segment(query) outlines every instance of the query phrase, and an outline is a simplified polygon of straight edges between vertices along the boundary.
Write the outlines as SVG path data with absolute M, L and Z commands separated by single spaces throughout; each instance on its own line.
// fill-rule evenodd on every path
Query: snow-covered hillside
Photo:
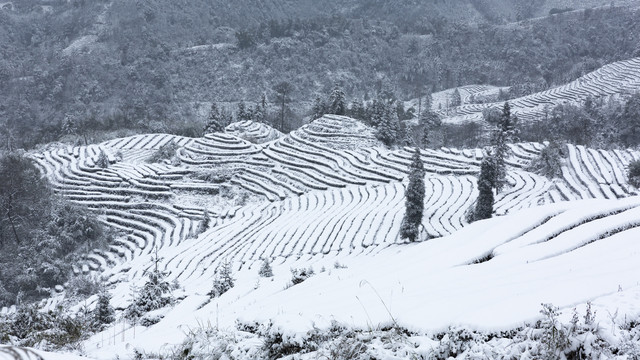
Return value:
M 583 102 L 589 97 L 596 98 L 624 94 L 631 94 L 640 90 L 640 57 L 608 64 L 569 83 L 555 88 L 514 99 L 509 100 L 513 114 L 517 115 L 519 119 L 526 121 L 542 118 L 549 109 L 556 105 L 568 102 Z M 503 102 L 472 104 L 468 102 L 468 97 L 472 94 L 477 94 L 481 96 L 485 92 L 496 92 L 500 89 L 489 86 L 473 85 L 459 88 L 462 102 L 460 106 L 448 108 L 447 105 L 450 100 L 453 89 L 433 94 L 433 110 L 446 117 L 444 121 L 454 123 L 466 121 L 476 121 L 482 119 L 482 110 L 489 108 L 498 108 L 502 106 Z
M 160 134 L 140 135 L 87 146 L 58 148 L 30 154 L 58 194 L 95 211 L 103 223 L 122 232 L 107 251 L 94 251 L 76 271 L 101 275 L 109 285 L 114 307 L 124 309 L 132 302 L 132 287 L 143 285 L 157 249 L 161 269 L 180 285 L 177 305 L 158 311 L 163 320 L 147 328 L 120 322 L 88 340 L 84 347 L 91 357 L 109 359 L 115 354 L 131 356 L 134 347 L 155 352 L 180 343 L 188 329 L 215 322 L 217 328 L 232 329 L 238 319 L 245 323 L 270 321 L 274 327 L 294 334 L 327 327 L 334 321 L 362 329 L 394 323 L 417 333 L 435 333 L 455 324 L 486 331 L 511 329 L 537 319 L 542 301 L 566 308 L 589 302 L 634 317 L 639 310 L 628 300 L 637 297 L 636 241 L 640 202 L 626 179 L 626 165 L 640 154 L 631 150 L 604 151 L 569 145 L 560 178 L 550 180 L 526 170 L 545 145 L 531 142 L 511 145 L 512 155 L 507 161 L 509 185 L 496 197 L 496 218 L 467 225 L 465 214 L 477 197 L 476 177 L 484 152 L 480 149 L 454 149 L 422 150 L 426 189 L 423 242 L 407 244 L 397 236 L 404 211 L 404 192 L 412 148 L 390 150 L 379 145 L 372 129 L 348 117 L 327 115 L 283 137 L 263 124 L 239 123 L 227 128 L 228 133 L 212 133 L 196 139 Z M 237 286 L 212 301 L 208 295 L 216 272 L 223 263 L 230 262 Z M 312 267 L 317 275 L 291 287 L 291 269 Z M 173 143 L 174 158 L 149 163 L 145 159 Z M 271 261 L 275 276 L 267 279 L 257 276 L 264 259 Z M 211 219 L 209 229 L 200 231 L 206 213 Z M 110 165 L 98 167 L 105 154 Z M 251 134 L 248 141 L 232 134 Z M 86 305 L 95 306 L 95 296 Z

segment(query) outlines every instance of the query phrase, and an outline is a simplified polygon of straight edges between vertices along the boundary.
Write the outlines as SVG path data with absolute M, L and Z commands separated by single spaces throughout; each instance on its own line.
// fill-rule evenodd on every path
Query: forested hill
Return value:
M 66 120 L 89 122 L 92 129 L 104 130 L 121 129 L 199 135 L 210 101 L 257 101 L 263 93 L 273 103 L 273 86 L 284 80 L 294 85 L 291 117 L 301 117 L 318 93 L 325 93 L 337 82 L 343 86 L 349 98 L 375 97 L 380 91 L 390 91 L 400 98 L 413 98 L 418 86 L 437 90 L 473 83 L 503 85 L 523 84 L 536 91 L 570 81 L 607 63 L 637 56 L 640 33 L 640 13 L 625 6 L 639 1 L 616 2 L 614 7 L 607 1 L 540 0 L 525 2 L 513 0 L 399 1 L 330 0 L 318 2 L 310 0 L 159 1 L 27 1 L 3 2 L 0 12 L 0 148 L 30 147 L 37 143 L 58 140 Z M 531 22 L 509 23 L 516 20 L 548 15 L 550 11 L 558 14 Z M 597 5 L 607 5 L 585 11 L 561 12 L 569 8 L 583 8 Z

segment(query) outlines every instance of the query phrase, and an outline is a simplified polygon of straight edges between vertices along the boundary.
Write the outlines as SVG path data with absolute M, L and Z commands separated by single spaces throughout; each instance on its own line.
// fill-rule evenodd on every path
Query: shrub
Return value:
M 628 166 L 628 173 L 627 175 L 629 184 L 637 188 L 640 188 L 640 160 L 636 160 L 631 162 L 630 162 Z
M 551 179 L 562 176 L 562 159 L 565 155 L 564 150 L 564 146 L 556 142 L 550 142 L 548 146 L 541 150 L 540 154 L 532 161 L 528 168 L 528 170 L 536 173 Z
M 180 163 L 179 159 L 177 156 L 177 151 L 179 147 L 174 141 L 170 141 L 162 146 L 158 149 L 150 156 L 146 160 L 146 162 L 151 163 L 160 162 L 166 160 L 171 160 L 172 165 L 179 165 Z
M 273 275 L 273 273 L 269 260 L 265 258 L 263 262 L 259 271 L 259 276 L 264 277 L 272 277 Z
M 110 304 L 111 295 L 106 291 L 102 291 L 98 296 L 98 302 L 93 312 L 93 319 L 95 324 L 97 328 L 102 328 L 103 325 L 112 323 L 115 319 L 115 313 L 113 308 Z
M 86 297 L 99 293 L 102 289 L 102 284 L 95 278 L 90 276 L 82 275 L 71 277 L 71 279 L 67 282 L 65 289 L 66 289 L 66 295 L 71 297 L 75 296 Z
M 543 309 L 539 312 L 544 316 L 539 325 L 542 330 L 541 341 L 542 345 L 541 354 L 544 359 L 557 359 L 562 352 L 570 346 L 567 330 L 564 325 L 558 321 L 558 316 L 560 315 L 559 308 L 552 305 L 542 303 Z
M 160 322 L 164 316 L 160 315 L 145 315 L 140 319 L 139 323 L 140 325 L 145 327 L 149 327 L 156 324 Z
M 297 269 L 291 269 L 292 277 L 291 281 L 293 285 L 295 285 L 301 283 L 315 274 L 313 269 L 310 267 L 307 269 L 303 268 Z
M 108 157 L 104 151 L 102 150 L 100 150 L 100 152 L 97 159 L 96 158 L 95 164 L 97 167 L 104 168 L 108 168 L 110 164 Z
M 209 229 L 211 220 L 208 212 L 205 208 L 205 210 L 203 213 L 202 219 L 198 225 L 197 234 L 201 234 L 205 232 L 205 231 Z
M 153 270 L 147 272 L 148 279 L 135 298 L 133 302 L 127 309 L 126 317 L 134 321 L 141 317 L 144 313 L 162 308 L 173 303 L 174 299 L 172 293 L 172 286 L 166 279 L 167 273 L 159 270 L 158 264 L 161 260 L 157 255 L 156 251 Z
M 234 280 L 232 276 L 232 272 L 231 265 L 227 260 L 216 270 L 216 275 L 214 279 L 213 286 L 212 290 L 207 294 L 212 298 L 218 297 L 220 296 L 229 290 L 234 286 Z
M 42 348 L 46 350 L 54 350 L 63 347 L 76 346 L 90 334 L 89 322 L 87 320 L 84 313 L 81 312 L 72 316 L 64 313 L 63 309 L 59 308 L 54 311 L 43 312 L 37 305 L 23 305 L 18 307 L 16 313 L 9 317 L 3 319 L 4 328 L 8 333 L 2 336 L 4 338 L 10 338 L 12 343 L 19 346 L 33 346 L 37 344 Z

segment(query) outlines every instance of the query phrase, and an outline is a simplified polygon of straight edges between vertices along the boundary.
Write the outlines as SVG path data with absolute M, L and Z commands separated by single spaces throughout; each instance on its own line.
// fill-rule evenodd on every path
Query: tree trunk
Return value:
M 284 93 L 282 99 L 281 116 L 281 121 L 280 125 L 281 125 L 280 131 L 284 133 L 284 119 L 285 103 L 286 93 Z
M 15 225 L 13 221 L 12 217 L 10 213 L 10 210 L 7 211 L 7 216 L 11 225 L 12 229 L 16 242 L 18 245 L 22 243 L 21 242 L 16 230 Z

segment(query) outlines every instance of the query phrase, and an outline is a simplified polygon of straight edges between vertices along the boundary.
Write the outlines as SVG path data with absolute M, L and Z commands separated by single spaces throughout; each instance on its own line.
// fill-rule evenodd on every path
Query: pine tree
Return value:
M 272 268 L 268 259 L 265 258 L 261 266 L 259 271 L 259 275 L 262 277 L 273 277 L 273 273 Z
M 366 116 L 366 110 L 361 100 L 354 100 L 351 104 L 348 113 L 349 116 L 355 119 L 362 120 L 364 120 Z
M 377 99 L 374 99 L 371 104 L 367 109 L 366 115 L 366 119 L 370 126 L 375 127 L 373 128 L 378 128 L 381 124 L 385 115 L 385 104 Z
M 346 111 L 346 97 L 342 89 L 336 84 L 329 97 L 328 106 L 328 112 L 332 114 L 341 115 L 345 115 Z
M 449 102 L 450 107 L 454 107 L 462 105 L 461 104 L 461 96 L 459 91 L 457 87 L 453 92 L 450 99 L 450 104 Z
M 224 121 L 223 116 L 216 102 L 213 102 L 211 106 L 207 123 L 204 129 L 204 133 L 224 132 Z
M 62 128 L 62 132 L 68 135 L 76 135 L 78 130 L 75 122 L 72 116 L 66 114 Z
M 511 115 L 509 103 L 506 102 L 496 125 L 496 129 L 493 134 L 492 139 L 493 151 L 492 156 L 495 161 L 495 169 L 493 183 L 493 185 L 499 193 L 507 182 L 506 177 L 506 159 L 509 155 L 510 151 L 508 144 L 516 140 L 517 138 L 517 131 L 516 127 L 517 123 L 517 118 Z
M 284 120 L 285 116 L 286 105 L 290 100 L 290 93 L 292 93 L 294 89 L 292 84 L 286 81 L 282 81 L 273 87 L 276 94 L 276 98 L 280 106 L 280 123 L 278 127 L 281 132 L 285 132 L 285 124 Z
M 438 115 L 430 110 L 424 110 L 420 117 L 420 124 L 422 127 L 423 132 L 422 135 L 422 145 L 425 149 L 429 144 L 432 132 L 438 130 L 442 126 L 442 122 Z
M 395 109 L 392 104 L 385 104 L 381 102 L 377 102 L 382 105 L 379 110 L 381 111 L 380 118 L 380 122 L 377 127 L 376 138 L 388 146 L 393 145 L 397 140 L 399 123 Z
M 232 276 L 232 272 L 231 263 L 225 260 L 221 265 L 216 271 L 216 275 L 214 279 L 213 286 L 212 290 L 208 293 L 211 298 L 219 297 L 220 296 L 229 290 L 234 286 L 234 280 Z
M 253 120 L 260 123 L 266 123 L 267 109 L 266 95 L 262 94 L 260 101 L 257 103 L 253 111 Z
M 98 302 L 95 309 L 93 313 L 94 319 L 95 324 L 99 327 L 103 325 L 112 323 L 115 319 L 115 312 L 113 308 L 110 304 L 111 295 L 106 291 L 102 291 L 98 296 Z
M 251 111 L 248 110 L 244 101 L 240 101 L 237 106 L 236 119 L 237 117 L 238 121 L 242 121 L 251 120 L 252 116 Z
M 413 242 L 419 237 L 423 216 L 425 189 L 424 180 L 425 172 L 423 162 L 420 155 L 420 149 L 416 147 L 410 168 L 409 181 L 405 196 L 405 215 L 401 224 L 400 235 L 402 239 L 408 239 Z
M 105 152 L 101 149 L 97 159 L 95 163 L 96 166 L 100 168 L 108 168 L 110 164 L 108 157 Z
M 312 120 L 315 120 L 321 118 L 325 113 L 326 109 L 326 105 L 319 95 L 314 101 L 314 103 L 312 109 L 313 114 L 312 116 Z
M 127 317 L 131 319 L 136 319 L 140 317 L 146 312 L 159 309 L 172 303 L 174 299 L 172 295 L 172 288 L 170 283 L 166 281 L 167 273 L 159 270 L 158 265 L 162 259 L 158 257 L 157 250 L 155 248 L 155 256 L 153 260 L 154 264 L 152 270 L 147 272 L 148 279 L 127 310 Z
M 494 197 L 493 190 L 493 182 L 495 178 L 496 165 L 494 158 L 489 156 L 484 159 L 481 164 L 481 169 L 478 180 L 479 195 L 476 204 L 474 215 L 474 220 L 480 220 L 490 218 L 492 218 Z

